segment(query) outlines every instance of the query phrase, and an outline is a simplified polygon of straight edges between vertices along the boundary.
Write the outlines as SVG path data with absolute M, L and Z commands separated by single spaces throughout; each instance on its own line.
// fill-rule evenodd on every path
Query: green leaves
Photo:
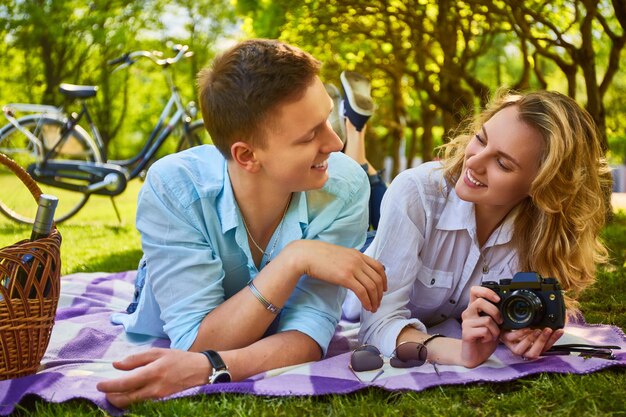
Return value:
M 523 89 L 547 88 L 581 96 L 601 130 L 605 130 L 605 96 L 614 78 L 625 79 L 618 59 L 626 41 L 626 11 L 624 0 L 470 0 L 442 0 L 435 2 L 424 0 L 372 0 L 365 2 L 356 0 L 298 1 L 293 0 L 269 1 L 241 0 L 239 10 L 255 23 L 249 26 L 249 35 L 276 37 L 295 44 L 312 53 L 325 63 L 323 77 L 328 81 L 337 83 L 339 72 L 344 69 L 359 70 L 375 81 L 374 97 L 379 107 L 373 124 L 401 126 L 385 138 L 379 138 L 397 161 L 401 142 L 415 133 L 413 126 L 443 127 L 445 133 L 454 129 L 465 116 L 484 104 L 491 91 L 501 86 Z M 406 149 L 429 155 L 433 150 L 410 145 Z M 432 124 L 423 117 L 436 117 L 438 123 Z M 437 144 L 446 138 L 437 133 Z M 436 107 L 435 116 L 428 110 L 432 105 Z M 626 128 L 621 127 L 621 135 L 625 136 Z

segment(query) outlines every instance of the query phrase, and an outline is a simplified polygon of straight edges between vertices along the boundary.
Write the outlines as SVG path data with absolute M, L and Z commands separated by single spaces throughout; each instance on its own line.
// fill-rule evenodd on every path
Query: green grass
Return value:
M 316 397 L 277 398 L 232 394 L 223 394 L 185 398 L 163 402 L 137 404 L 128 411 L 134 416 L 260 416 L 323 415 L 346 416 L 391 416 L 414 415 L 443 416 L 600 416 L 626 416 L 626 371 L 614 368 L 588 375 L 541 374 L 506 383 L 439 387 L 419 392 L 388 392 L 381 389 L 370 389 L 347 395 L 332 395 Z M 141 255 L 139 236 L 134 227 L 136 197 L 141 183 L 135 180 L 124 194 L 116 199 L 122 213 L 122 224 L 118 223 L 109 199 L 104 197 L 93 197 L 76 217 L 59 226 L 63 239 L 62 251 L 63 273 L 99 271 L 117 272 L 135 268 Z M 611 249 L 611 262 L 600 270 L 597 283 L 585 293 L 581 301 L 581 308 L 588 322 L 613 324 L 626 329 L 626 213 L 620 212 L 605 229 L 603 237 Z M 51 404 L 29 397 L 22 404 L 16 414 L 42 416 L 91 416 L 105 414 L 89 402 L 73 401 L 61 404 Z M 0 247 L 29 236 L 29 227 L 16 225 L 1 217 L 0 222 Z
M 62 275 L 76 272 L 119 271 L 135 269 L 141 256 L 140 237 L 134 226 L 137 194 L 142 183 L 137 180 L 132 182 L 123 194 L 115 199 L 117 205 L 121 215 L 122 223 L 118 222 L 114 209 L 109 197 L 99 196 L 92 196 L 88 201 L 85 207 L 75 216 L 58 226 L 62 236 Z M 20 225 L 12 222 L 0 215 L 0 246 L 5 246 L 30 236 L 30 227 L 26 225 Z

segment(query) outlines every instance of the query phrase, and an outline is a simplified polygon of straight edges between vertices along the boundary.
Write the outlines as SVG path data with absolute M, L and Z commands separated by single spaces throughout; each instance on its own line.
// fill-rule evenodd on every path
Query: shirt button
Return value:
M 436 280 L 433 278 L 430 283 L 431 285 L 435 284 Z
M 451 299 L 450 298 L 449 303 L 454 304 L 457 302 L 453 299 Z

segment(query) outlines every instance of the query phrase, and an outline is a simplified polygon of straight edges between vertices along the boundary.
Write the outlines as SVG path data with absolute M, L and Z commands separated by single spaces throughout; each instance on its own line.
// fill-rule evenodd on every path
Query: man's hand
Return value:
M 302 273 L 314 278 L 352 290 L 359 299 L 366 310 L 374 312 L 379 308 L 383 293 L 387 288 L 387 278 L 382 264 L 354 249 L 346 248 L 320 241 L 306 240 L 302 240 L 291 243 L 288 248 L 289 255 L 294 255 L 295 262 L 299 262 L 303 267 Z
M 472 368 L 479 365 L 489 358 L 497 347 L 500 333 L 499 325 L 502 321 L 501 315 L 497 306 L 493 304 L 499 302 L 499 297 L 493 290 L 480 286 L 473 286 L 470 290 L 470 301 L 466 309 L 462 314 L 462 340 L 461 359 L 464 366 Z
M 131 355 L 120 361 L 113 363 L 114 368 L 127 371 L 134 370 L 134 372 L 116 379 L 104 381 L 97 384 L 97 389 L 105 393 L 108 401 L 118 408 L 125 408 L 132 403 L 148 399 L 158 399 L 195 386 L 206 384 L 211 370 L 207 359 L 200 353 L 171 349 L 153 348 L 142 353 Z

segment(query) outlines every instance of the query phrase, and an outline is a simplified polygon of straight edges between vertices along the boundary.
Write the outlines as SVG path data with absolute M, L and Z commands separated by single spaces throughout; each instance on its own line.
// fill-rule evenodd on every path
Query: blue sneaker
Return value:
M 352 71 L 343 71 L 340 77 L 345 96 L 344 97 L 344 114 L 356 128 L 357 131 L 361 131 L 371 115 L 374 113 L 375 107 L 371 95 L 371 85 L 368 79 L 359 73 Z

